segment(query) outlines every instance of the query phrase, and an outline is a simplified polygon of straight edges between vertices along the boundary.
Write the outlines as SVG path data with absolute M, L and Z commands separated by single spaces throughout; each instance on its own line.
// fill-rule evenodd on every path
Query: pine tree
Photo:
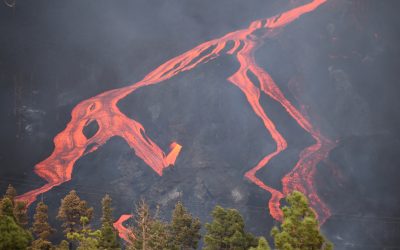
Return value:
M 84 216 L 83 215 L 80 219 L 80 223 L 82 226 L 81 230 L 67 233 L 67 238 L 78 243 L 78 248 L 77 246 L 76 250 L 98 250 L 99 248 L 99 241 L 101 234 L 100 230 L 94 230 L 96 231 L 91 230 L 89 226 L 88 227 L 89 220 L 90 219 Z
M 318 223 L 315 214 L 309 206 L 307 198 L 301 193 L 296 191 L 286 197 L 288 205 L 283 208 L 283 221 L 280 227 L 274 227 L 271 232 L 271 234 L 274 238 L 276 248 L 279 249 L 292 250 L 296 249 L 319 250 L 328 250 L 333 249 L 333 245 L 328 241 L 325 238 L 320 232 Z
M 169 249 L 168 247 L 167 249 L 168 243 L 168 225 L 164 222 L 161 221 L 157 219 L 153 219 L 150 225 L 150 227 L 148 241 L 147 245 L 147 249 L 152 250 Z
M 26 229 L 28 225 L 29 217 L 28 219 L 27 208 L 27 203 L 23 201 L 14 201 L 14 207 L 13 212 L 17 223 L 21 226 Z
M 129 248 L 131 250 L 141 250 L 139 249 L 147 250 L 148 236 L 149 238 L 151 220 L 150 211 L 148 204 L 143 200 L 141 200 L 137 206 L 136 209 L 135 221 L 135 225 L 132 229 L 133 233 L 134 236 L 135 234 L 135 239 Z
M 16 222 L 17 223 L 25 229 L 26 229 L 28 223 L 28 219 L 26 202 L 22 201 L 16 201 L 15 199 L 17 196 L 17 192 L 15 188 L 10 184 L 8 187 L 4 196 L 4 198 L 7 198 L 11 200 L 13 209 L 14 218 Z
M 34 216 L 34 221 L 31 230 L 37 238 L 37 239 L 32 242 L 31 247 L 30 249 L 35 250 L 47 250 L 52 248 L 52 243 L 48 240 L 51 234 L 55 231 L 50 225 L 48 221 L 48 206 L 43 202 L 39 202 L 36 207 L 36 210 Z
M 252 234 L 245 232 L 244 227 L 245 227 L 243 218 L 237 210 L 233 209 L 225 209 L 217 205 L 212 212 L 213 221 L 211 223 L 207 223 L 205 227 L 206 227 L 207 232 L 204 239 L 205 245 L 204 250 L 217 250 L 221 249 L 236 250 L 246 250 L 252 247 L 257 246 L 257 240 Z
M 9 217 L 13 218 L 15 220 L 14 214 L 13 210 L 14 210 L 12 201 L 9 197 L 5 196 L 6 197 L 2 199 L 0 203 L 0 215 L 8 216 Z
M 128 247 L 129 250 L 153 250 L 166 249 L 168 240 L 167 225 L 163 222 L 157 219 L 157 213 L 152 217 L 148 204 L 143 200 L 141 200 L 138 205 L 136 209 L 135 220 L 135 225 L 132 229 L 132 233 L 136 237 Z
M 16 189 L 10 184 L 9 184 L 5 194 L 4 197 L 5 198 L 9 198 L 13 203 L 14 201 L 14 200 L 17 195 Z
M 14 197 L 11 195 L 5 195 L 3 199 L 1 200 L 0 205 L 0 250 L 17 249 L 15 250 L 24 249 L 28 248 L 29 242 L 33 239 L 30 233 L 22 228 L 21 226 L 17 224 L 15 219 L 12 198 Z
M 2 214 L 0 217 L 0 250 L 11 250 L 9 249 L 18 250 L 23 250 L 27 249 L 32 238 L 29 232 L 25 230 L 16 223 L 13 217 Z M 5 199 L 9 200 L 8 198 Z
M 93 208 L 91 207 L 89 208 L 86 201 L 80 199 L 75 190 L 71 190 L 69 194 L 64 197 L 61 202 L 61 205 L 58 212 L 57 219 L 63 221 L 62 227 L 66 230 L 64 230 L 65 233 L 76 232 L 80 231 L 82 228 L 81 217 L 86 217 L 90 221 L 92 217 L 93 213 Z
M 101 219 L 102 223 L 101 230 L 101 236 L 99 242 L 99 248 L 101 249 L 114 250 L 121 249 L 120 247 L 118 233 L 113 226 L 113 220 L 112 212 L 113 210 L 111 206 L 112 202 L 111 196 L 107 195 L 102 199 L 102 217 Z
M 264 237 L 260 237 L 258 241 L 258 246 L 256 247 L 252 247 L 248 250 L 271 250 L 271 249 L 267 241 Z
M 200 231 L 201 227 L 201 224 L 199 219 L 192 216 L 183 205 L 180 201 L 175 206 L 175 208 L 172 215 L 172 219 L 171 223 L 169 227 L 169 241 L 171 248 L 176 249 L 182 250 L 193 249 L 197 249 L 198 243 L 201 237 Z
M 62 240 L 59 245 L 58 244 L 55 248 L 55 250 L 69 250 L 70 248 L 69 249 L 69 245 L 68 241 L 64 240 Z
M 112 214 L 113 210 L 111 206 L 112 205 L 112 201 L 111 197 L 107 194 L 103 197 L 102 202 L 102 217 L 101 219 L 102 223 L 111 223 L 113 222 L 113 218 Z
M 40 238 L 33 241 L 28 249 L 29 250 L 48 250 L 53 249 L 53 246 L 51 242 L 47 240 L 44 240 Z

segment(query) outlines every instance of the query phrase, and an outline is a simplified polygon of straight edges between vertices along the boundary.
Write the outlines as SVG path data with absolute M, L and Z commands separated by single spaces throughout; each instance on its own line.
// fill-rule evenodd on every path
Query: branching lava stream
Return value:
M 35 172 L 48 182 L 43 186 L 21 195 L 18 199 L 27 201 L 29 205 L 35 201 L 38 195 L 48 191 L 54 187 L 70 180 L 75 162 L 84 155 L 95 151 L 112 137 L 117 136 L 123 138 L 139 157 L 161 177 L 164 169 L 174 164 L 182 147 L 176 142 L 171 142 L 170 151 L 166 153 L 146 135 L 145 128 L 138 122 L 129 118 L 118 109 L 117 105 L 119 101 L 139 88 L 160 83 L 181 73 L 218 57 L 222 54 L 230 54 L 238 60 L 240 67 L 228 80 L 243 92 L 255 114 L 260 118 L 266 129 L 271 135 L 276 144 L 276 149 L 262 158 L 260 162 L 245 174 L 246 178 L 272 195 L 268 205 L 271 216 L 277 220 L 281 220 L 282 214 L 280 207 L 280 201 L 285 195 L 294 190 L 299 190 L 308 196 L 320 222 L 323 223 L 330 215 L 330 211 L 318 196 L 313 180 L 317 164 L 328 156 L 335 143 L 326 138 L 311 123 L 284 95 L 272 78 L 265 70 L 258 66 L 254 57 L 254 53 L 264 40 L 275 36 L 286 26 L 301 16 L 315 10 L 327 0 L 313 0 L 308 3 L 292 9 L 273 17 L 252 22 L 248 28 L 229 33 L 218 39 L 207 41 L 188 51 L 164 63 L 135 84 L 125 87 L 108 91 L 83 101 L 74 107 L 71 114 L 72 118 L 64 130 L 54 138 L 55 149 L 49 157 L 35 166 Z M 271 159 L 287 148 L 287 142 L 267 115 L 260 103 L 260 94 L 267 95 L 283 106 L 290 116 L 307 132 L 314 138 L 316 143 L 306 148 L 300 153 L 298 161 L 294 167 L 282 180 L 283 191 L 277 190 L 269 186 L 257 177 L 257 172 L 266 166 Z M 85 137 L 83 130 L 91 121 L 96 121 L 99 128 L 95 135 L 89 138 Z M 123 215 L 114 225 L 120 232 L 121 238 L 126 238 L 127 233 L 122 224 L 131 215 Z M 253 74 L 259 82 L 259 88 L 248 76 L 249 72 Z

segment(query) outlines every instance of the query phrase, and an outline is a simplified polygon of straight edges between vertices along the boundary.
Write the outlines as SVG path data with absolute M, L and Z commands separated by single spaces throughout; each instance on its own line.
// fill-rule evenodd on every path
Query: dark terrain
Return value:
M 45 183 L 33 173 L 33 166 L 48 156 L 53 148 L 52 138 L 69 122 L 71 109 L 79 102 L 104 91 L 134 83 L 163 62 L 205 41 L 248 26 L 251 21 L 281 12 L 293 1 L 256 0 L 188 1 L 56 1 L 18 1 L 15 10 L 0 3 L 0 63 L 1 102 L 0 187 L 2 191 L 11 182 L 21 194 Z M 400 5 L 397 1 L 355 0 L 330 0 L 326 5 L 294 22 L 275 38 L 265 42 L 256 55 L 257 60 L 272 76 L 293 103 L 297 103 L 294 93 L 307 105 L 312 122 L 328 137 L 339 142 L 327 161 L 319 163 L 316 179 L 319 194 L 331 209 L 333 215 L 323 226 L 324 233 L 336 244 L 336 249 L 400 249 L 400 184 L 398 180 L 400 161 L 400 114 L 398 70 L 400 63 L 400 22 L 398 12 Z M 165 151 L 172 140 L 184 146 L 175 166 L 160 177 L 138 158 L 122 139 L 114 138 L 99 150 L 80 159 L 75 166 L 73 180 L 43 195 L 54 218 L 60 200 L 70 189 L 74 189 L 98 209 L 101 197 L 107 192 L 115 199 L 116 215 L 131 212 L 134 203 L 143 197 L 153 205 L 160 204 L 165 218 L 179 198 L 197 216 L 206 221 L 211 210 L 216 204 L 239 209 L 244 216 L 249 229 L 256 234 L 268 234 L 273 222 L 266 207 L 270 195 L 244 179 L 243 174 L 276 146 L 239 90 L 226 80 L 239 66 L 231 57 L 223 56 L 216 60 L 157 85 L 140 89 L 120 102 L 119 106 L 124 113 L 142 123 L 148 135 Z M 263 97 L 263 105 L 288 142 L 289 147 L 258 174 L 260 178 L 280 189 L 280 180 L 297 161 L 299 152 L 313 142 L 312 138 L 300 128 L 280 106 L 271 99 Z

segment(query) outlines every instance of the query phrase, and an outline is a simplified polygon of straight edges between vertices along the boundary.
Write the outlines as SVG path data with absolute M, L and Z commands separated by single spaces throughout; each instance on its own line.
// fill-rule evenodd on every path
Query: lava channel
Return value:
M 95 151 L 112 137 L 117 136 L 123 138 L 139 157 L 161 177 L 164 169 L 174 164 L 181 150 L 182 146 L 176 142 L 171 142 L 170 150 L 166 153 L 153 141 L 146 134 L 145 128 L 138 122 L 129 118 L 118 109 L 117 104 L 123 98 L 140 88 L 160 83 L 177 75 L 216 58 L 223 54 L 231 55 L 239 62 L 240 68 L 227 79 L 242 91 L 254 112 L 260 119 L 276 144 L 276 149 L 262 158 L 257 165 L 251 168 L 245 175 L 248 180 L 271 194 L 268 206 L 271 216 L 277 220 L 282 220 L 282 212 L 280 208 L 280 200 L 294 190 L 299 190 L 309 197 L 311 204 L 322 224 L 330 215 L 329 208 L 320 200 L 313 182 L 317 164 L 328 156 L 335 143 L 324 136 L 318 130 L 285 96 L 269 74 L 256 63 L 254 53 L 264 40 L 274 37 L 286 26 L 305 14 L 314 11 L 328 0 L 314 0 L 272 17 L 258 20 L 251 23 L 248 28 L 231 32 L 220 38 L 205 42 L 190 50 L 169 60 L 145 76 L 141 81 L 125 87 L 107 91 L 81 102 L 74 107 L 71 114 L 72 117 L 65 129 L 54 137 L 54 150 L 50 156 L 35 166 L 35 173 L 47 181 L 45 185 L 21 195 L 17 199 L 26 201 L 28 205 L 35 201 L 39 195 L 71 179 L 75 162 L 83 156 Z M 314 138 L 315 143 L 305 149 L 300 153 L 298 161 L 290 172 L 282 178 L 282 190 L 278 190 L 269 186 L 257 177 L 257 171 L 267 166 L 269 161 L 288 147 L 287 142 L 260 104 L 260 94 L 265 94 L 280 104 L 293 119 L 308 133 Z M 84 128 L 93 121 L 98 123 L 98 131 L 88 139 L 83 132 Z M 123 228 L 122 221 L 128 218 L 123 216 L 113 225 L 120 230 L 122 239 L 127 235 Z M 253 74 L 259 82 L 259 86 L 248 77 L 249 72 Z M 232 48 L 228 45 L 233 43 Z

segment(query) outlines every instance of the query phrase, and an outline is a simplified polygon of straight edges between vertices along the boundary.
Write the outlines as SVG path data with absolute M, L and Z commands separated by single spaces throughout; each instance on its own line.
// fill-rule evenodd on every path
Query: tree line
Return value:
M 118 250 L 122 249 L 133 250 L 183 250 L 198 249 L 202 240 L 202 249 L 207 250 L 271 250 L 270 245 L 264 236 L 257 237 L 245 230 L 245 222 L 238 210 L 216 206 L 211 213 L 212 221 L 204 224 L 204 231 L 201 221 L 193 216 L 181 202 L 177 202 L 171 216 L 171 221 L 165 221 L 160 218 L 158 208 L 152 210 L 148 204 L 143 200 L 138 203 L 135 211 L 133 225 L 128 228 L 129 242 L 122 242 L 113 226 L 114 219 L 113 215 L 112 198 L 106 194 L 101 201 L 102 209 L 101 224 L 97 229 L 92 226 L 94 211 L 84 199 L 83 201 L 73 189 L 62 199 L 56 218 L 62 222 L 63 240 L 57 243 L 50 242 L 50 238 L 57 231 L 49 224 L 48 207 L 43 201 L 37 203 L 32 223 L 29 223 L 26 204 L 21 201 L 16 200 L 17 192 L 10 184 L 0 202 L 0 250 L 18 250 L 22 249 L 37 250 L 67 250 L 71 249 L 84 250 Z M 334 246 L 321 234 L 315 214 L 310 207 L 307 198 L 301 193 L 296 191 L 287 196 L 286 201 L 287 205 L 283 207 L 283 222 L 271 229 L 270 234 L 273 240 L 274 249 L 285 250 L 331 250 Z

